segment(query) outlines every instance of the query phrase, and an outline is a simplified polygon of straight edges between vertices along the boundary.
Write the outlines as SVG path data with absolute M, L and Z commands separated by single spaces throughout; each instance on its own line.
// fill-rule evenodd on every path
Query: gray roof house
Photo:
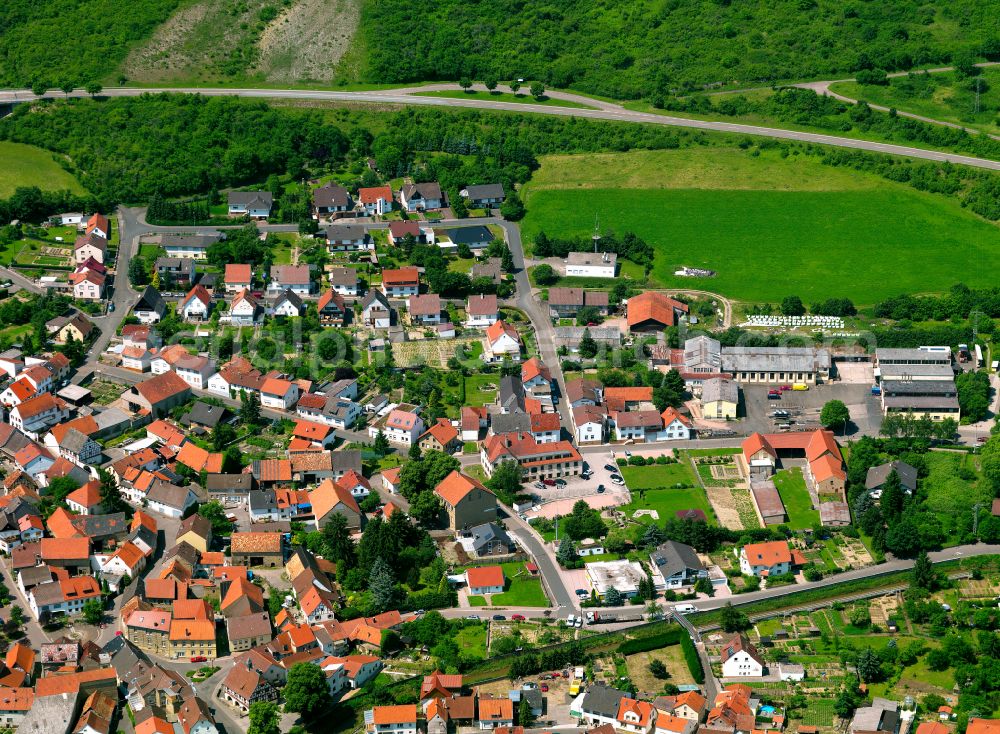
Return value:
M 899 731 L 900 726 L 899 703 L 881 698 L 875 697 L 870 706 L 862 707 L 857 709 L 848 727 L 848 733 L 853 734 L 860 732 L 886 732 L 894 734 Z
M 593 684 L 586 692 L 580 704 L 580 715 L 588 724 L 595 725 L 616 722 L 621 699 L 628 697 L 626 693 L 606 686 L 602 684 Z
M 476 208 L 480 208 L 496 206 L 504 201 L 505 197 L 505 193 L 503 185 L 499 183 L 493 184 L 471 185 L 459 192 L 461 196 L 468 199 L 470 204 Z
M 212 405 L 201 401 L 196 401 L 191 410 L 182 417 L 180 421 L 184 426 L 200 426 L 210 430 L 214 428 L 223 421 L 227 414 L 227 409 L 223 406 Z
M 865 485 L 873 498 L 878 499 L 881 495 L 885 482 L 894 469 L 899 477 L 903 490 L 908 493 L 915 491 L 917 486 L 917 469 L 903 461 L 897 460 L 880 465 L 868 468 Z
M 499 435 L 506 433 L 529 433 L 531 426 L 531 416 L 526 413 L 513 413 L 509 414 L 496 414 L 491 416 L 490 423 L 490 430 L 492 434 Z
M 267 218 L 270 214 L 273 204 L 273 195 L 266 191 L 250 191 L 246 192 L 234 191 L 228 193 L 228 210 L 230 215 L 247 215 L 253 217 Z
M 693 585 L 698 578 L 707 577 L 707 572 L 697 553 L 691 546 L 673 541 L 667 541 L 656 548 L 650 556 L 652 566 L 655 570 L 654 580 L 659 588 L 662 578 L 664 588 L 673 589 Z
M 502 413 L 506 414 L 519 412 L 524 414 L 525 410 L 525 395 L 523 385 L 518 377 L 512 375 L 508 375 L 501 378 L 498 394 L 498 404 Z
M 514 543 L 504 529 L 495 523 L 491 522 L 476 526 L 471 529 L 471 545 L 476 557 L 482 557 L 496 555 L 506 555 L 514 550 Z

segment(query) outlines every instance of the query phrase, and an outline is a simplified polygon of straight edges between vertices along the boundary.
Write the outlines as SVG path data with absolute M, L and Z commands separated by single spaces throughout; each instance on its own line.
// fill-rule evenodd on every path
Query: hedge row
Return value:
M 668 631 L 647 637 L 627 640 L 619 646 L 617 652 L 627 655 L 650 651 L 677 644 L 688 635 L 682 633 L 680 627 L 676 627 Z
M 688 635 L 682 635 L 681 640 L 681 646 L 686 663 L 693 678 L 696 683 L 701 684 L 705 682 L 705 673 L 701 659 L 693 642 Z

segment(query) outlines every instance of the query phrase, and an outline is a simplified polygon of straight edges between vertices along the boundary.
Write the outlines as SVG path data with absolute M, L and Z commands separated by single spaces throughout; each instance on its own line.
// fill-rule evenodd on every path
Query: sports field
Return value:
M 681 150 L 543 157 L 542 166 L 525 189 L 528 214 L 523 226 L 526 243 L 541 229 L 551 236 L 591 235 L 596 215 L 603 230 L 633 231 L 658 248 L 652 276 L 662 286 L 712 290 L 741 300 L 773 302 L 795 293 L 807 302 L 830 297 L 849 297 L 862 306 L 901 292 L 943 291 L 959 281 L 974 286 L 988 286 L 1000 261 L 1000 228 L 968 213 L 954 200 L 916 191 L 869 174 L 825 166 L 815 158 L 764 151 L 757 157 L 737 148 L 697 148 Z M 672 274 L 681 266 L 716 269 L 717 277 L 705 279 L 681 278 Z
M 71 174 L 63 170 L 53 159 L 51 153 L 34 146 L 9 142 L 0 142 L 0 198 L 9 197 L 18 186 L 35 186 L 47 190 L 55 190 L 68 189 L 75 193 L 82 194 L 86 191 Z

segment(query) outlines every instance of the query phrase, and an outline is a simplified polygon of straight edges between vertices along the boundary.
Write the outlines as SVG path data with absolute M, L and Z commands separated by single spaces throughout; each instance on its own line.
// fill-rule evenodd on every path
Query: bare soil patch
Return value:
M 341 58 L 349 47 L 358 27 L 360 11 L 357 0 L 300 0 L 266 27 L 258 42 L 260 58 L 255 71 L 271 82 L 330 81 Z

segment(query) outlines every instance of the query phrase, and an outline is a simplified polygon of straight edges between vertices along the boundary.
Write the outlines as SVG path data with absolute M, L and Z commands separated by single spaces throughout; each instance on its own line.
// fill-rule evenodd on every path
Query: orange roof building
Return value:
M 506 585 L 502 567 L 497 566 L 470 567 L 466 572 L 467 585 L 471 594 L 501 593 Z

